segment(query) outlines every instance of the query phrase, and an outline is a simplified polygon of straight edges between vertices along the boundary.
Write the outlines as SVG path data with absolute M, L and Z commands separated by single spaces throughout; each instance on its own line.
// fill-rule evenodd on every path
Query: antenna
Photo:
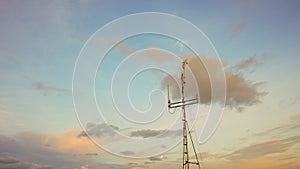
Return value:
M 169 112 L 171 111 L 169 110 L 176 108 L 181 107 L 183 111 L 183 155 L 182 168 L 185 169 L 190 169 L 190 164 L 192 164 L 197 165 L 199 169 L 201 169 L 197 154 L 190 130 L 188 124 L 186 117 L 186 108 L 184 108 L 188 105 L 197 104 L 198 102 L 198 97 L 196 94 L 196 98 L 187 100 L 185 100 L 184 89 L 186 83 L 185 78 L 185 68 L 188 63 L 186 58 L 182 63 L 181 83 L 181 92 L 182 96 L 181 101 L 173 102 L 172 103 L 170 97 L 170 93 L 169 84 L 168 87 L 168 104 Z M 189 140 L 187 139 L 190 139 L 195 156 L 196 160 L 196 162 L 191 162 L 190 159 L 188 146 Z
M 168 84 L 168 107 L 170 104 L 171 103 L 170 96 L 170 88 Z M 170 108 L 171 107 L 169 107 L 169 108 Z

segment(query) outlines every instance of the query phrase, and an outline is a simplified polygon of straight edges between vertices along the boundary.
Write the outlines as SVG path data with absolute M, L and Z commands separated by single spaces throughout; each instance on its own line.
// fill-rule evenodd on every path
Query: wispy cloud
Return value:
M 239 34 L 245 30 L 248 24 L 248 21 L 246 20 L 242 20 L 233 25 L 233 28 L 231 30 L 231 39 L 236 38 Z
M 296 113 L 291 116 L 289 121 L 284 123 L 279 124 L 271 128 L 267 129 L 266 130 L 254 133 L 254 136 L 267 136 L 274 135 L 283 134 L 289 131 L 295 130 L 300 128 L 300 113 Z
M 252 56 L 242 61 L 234 66 L 233 65 L 233 69 L 237 71 L 244 70 L 246 68 L 252 67 L 256 67 L 260 64 L 257 58 L 255 57 L 257 56 Z
M 270 140 L 263 142 L 253 144 L 243 148 L 237 150 L 231 153 L 224 156 L 222 156 L 228 160 L 234 160 L 232 161 L 239 160 L 246 160 L 258 158 L 263 157 L 267 155 L 281 153 L 283 153 L 287 151 L 292 147 L 295 145 L 300 143 L 300 136 L 294 136 L 290 137 L 281 139 Z
M 247 13 L 248 13 L 252 12 L 252 8 L 254 4 L 254 1 L 252 0 L 246 0 L 245 3 L 245 8 L 242 13 L 241 12 L 239 16 L 241 17 L 241 18 L 232 23 L 230 31 L 230 39 L 233 39 L 237 37 L 247 28 L 249 24 L 248 17 Z
M 231 67 L 232 71 L 236 72 L 240 72 L 249 71 L 250 73 L 255 72 L 257 68 L 265 64 L 266 61 L 270 58 L 275 57 L 272 54 L 268 53 L 264 53 L 264 54 L 257 56 L 259 55 L 254 55 L 247 58 L 243 60 L 235 65 Z
M 48 85 L 42 82 L 36 82 L 32 84 L 32 85 L 34 89 L 42 91 L 44 96 L 46 96 L 50 94 L 51 93 L 59 93 L 57 94 L 63 93 L 69 90 L 66 90 L 68 89 L 56 87 Z

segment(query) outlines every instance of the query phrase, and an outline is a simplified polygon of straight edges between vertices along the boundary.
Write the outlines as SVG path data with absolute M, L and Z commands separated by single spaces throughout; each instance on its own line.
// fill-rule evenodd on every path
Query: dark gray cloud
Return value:
M 160 156 L 155 156 L 147 158 L 152 162 L 159 161 L 161 161 L 167 159 L 167 156 L 162 155 Z
M 149 160 L 152 161 L 161 161 L 162 159 L 158 157 L 149 157 Z
M 133 131 L 129 134 L 133 137 L 142 137 L 144 138 L 155 137 L 157 136 L 159 138 L 172 137 L 176 137 L 181 136 L 181 130 L 154 130 L 148 129 L 144 129 L 142 130 Z
M 162 131 L 160 130 L 154 130 L 146 129 L 144 130 L 140 130 L 131 132 L 131 136 L 136 137 L 144 137 L 142 138 L 154 137 L 162 133 Z
M 81 131 L 77 136 L 78 138 L 83 137 L 88 137 L 87 133 L 85 131 Z
M 223 156 L 225 159 L 234 161 L 237 160 L 248 160 L 263 157 L 267 155 L 279 153 L 283 153 L 289 150 L 293 146 L 300 143 L 300 136 L 292 136 L 294 137 L 282 138 L 284 139 L 271 140 L 259 143 L 253 144 L 235 151 L 229 154 Z
M 92 123 L 88 123 L 86 127 L 86 131 L 83 131 L 78 134 L 77 137 L 87 137 L 87 136 L 100 138 L 103 137 L 110 136 L 114 136 L 116 131 L 120 129 L 119 128 L 115 126 L 106 124 L 105 123 L 97 124 Z

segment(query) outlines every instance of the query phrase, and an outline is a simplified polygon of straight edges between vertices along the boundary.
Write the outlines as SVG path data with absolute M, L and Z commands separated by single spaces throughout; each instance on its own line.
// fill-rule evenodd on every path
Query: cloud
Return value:
M 3 98 L 0 98 L 0 133 L 6 133 L 13 132 L 17 131 L 21 129 L 23 130 L 28 128 L 26 121 L 23 116 L 13 111 L 11 111 L 8 105 L 11 104 Z M 5 100 L 2 100 L 3 99 Z
M 209 159 L 219 159 L 225 154 L 221 155 L 223 154 L 215 154 L 208 152 L 204 152 L 196 154 L 198 155 L 198 158 L 202 159 L 200 158 Z M 193 159 L 195 159 L 195 156 L 192 156 L 194 157 L 190 157 Z
M 245 3 L 245 9 L 243 9 L 243 12 L 238 15 L 242 17 L 238 20 L 239 21 L 234 22 L 230 31 L 230 37 L 231 39 L 236 38 L 239 34 L 245 30 L 248 25 L 249 24 L 247 15 L 249 15 L 248 13 L 252 12 L 252 9 L 254 2 L 253 0 L 246 0 Z
M 4 155 L 3 157 L 3 154 L 0 158 L 0 164 L 5 164 L 16 163 L 19 161 L 17 159 L 12 156 L 8 155 Z
M 265 83 L 261 82 L 254 82 L 245 78 L 240 72 L 250 69 L 250 72 L 254 72 L 258 66 L 261 66 L 269 56 L 268 54 L 263 54 L 265 55 L 259 57 L 255 55 L 248 58 L 235 65 L 230 68 L 224 69 L 226 77 L 227 83 L 227 105 L 231 108 L 235 108 L 241 112 L 245 106 L 250 106 L 255 104 L 260 103 L 260 98 L 268 93 L 266 92 L 259 91 L 259 87 Z M 196 55 L 191 54 L 186 56 L 179 56 L 182 58 L 187 58 L 189 61 L 189 65 L 197 81 L 199 89 L 201 102 L 202 103 L 206 104 L 211 102 L 211 86 L 209 76 L 202 62 L 198 58 Z M 148 50 L 143 51 L 138 54 L 131 55 L 137 59 L 148 59 L 152 61 L 165 62 L 175 61 L 176 58 L 161 50 L 157 48 L 153 47 L 154 48 L 149 47 Z M 162 89 L 165 89 L 167 85 L 171 85 L 172 95 L 173 98 L 180 98 L 180 91 L 177 84 L 173 77 L 179 77 L 176 75 L 173 76 L 169 75 L 164 78 L 161 83 Z M 237 23 L 232 32 L 232 37 L 239 33 L 245 29 L 248 23 L 245 19 L 242 21 Z M 134 52 L 135 51 L 125 46 L 127 45 L 122 41 L 116 46 L 125 57 Z M 206 57 L 210 65 L 205 65 L 213 68 L 211 69 L 216 69 L 219 62 L 218 58 L 201 55 L 201 57 Z M 221 60 L 224 66 L 226 66 L 226 60 Z M 220 96 L 216 101 L 221 100 Z M 189 91 L 194 94 L 195 91 Z
M 119 128 L 115 126 L 111 125 L 108 125 L 104 123 L 99 124 L 89 123 L 88 123 L 85 131 L 80 132 L 77 136 L 78 138 L 82 137 L 86 137 L 88 136 L 100 138 L 108 136 L 114 136 L 115 134 L 115 130 L 119 130 Z
M 103 164 L 99 163 L 101 164 L 89 164 L 88 167 L 90 169 L 148 169 L 150 168 L 144 165 L 140 165 L 135 163 L 122 164 L 124 165 L 116 164 Z
M 159 155 L 161 156 L 149 157 L 150 162 L 151 161 L 161 161 L 167 159 L 167 156 L 163 155 Z
M 45 96 L 49 94 L 54 92 L 59 93 L 68 91 L 67 90 L 67 89 L 55 87 L 44 84 L 46 83 L 40 82 L 35 82 L 37 83 L 33 83 L 33 85 L 32 85 L 34 89 L 38 90 L 43 91 L 43 95 Z
M 231 31 L 231 39 L 235 38 L 236 37 L 243 31 L 244 31 L 248 24 L 248 21 L 247 20 L 244 20 L 237 22 L 233 27 Z
M 78 138 L 83 137 L 88 137 L 88 135 L 85 131 L 81 131 L 77 136 Z
M 297 113 L 296 113 L 292 115 L 291 115 L 290 119 L 294 121 L 299 121 L 300 123 L 300 112 L 299 112 Z
M 88 165 L 84 165 L 80 167 L 82 168 L 80 169 L 88 169 Z
M 119 38 L 113 38 L 111 39 L 97 36 L 93 36 L 91 40 L 93 40 L 94 43 L 98 43 L 98 45 L 104 44 L 107 45 L 114 44 L 113 48 L 111 49 L 113 50 L 115 49 L 119 51 L 122 55 L 127 56 L 135 52 L 135 51 L 127 47 L 126 41 Z M 86 41 L 92 36 L 84 33 L 80 33 L 76 35 L 79 40 Z
M 167 53 L 167 52 L 160 49 L 161 48 L 153 47 L 149 47 L 144 51 L 138 54 L 132 56 L 136 59 L 147 59 L 151 61 L 161 62 L 165 62 L 176 61 L 177 59 L 171 53 Z
M 4 154 L 0 155 L 0 169 L 56 169 L 54 168 L 58 169 L 59 168 L 48 165 L 41 165 L 29 162 L 26 162 L 18 160 L 18 159 L 11 155 L 7 154 Z
M 136 52 L 132 50 L 126 46 L 125 41 L 122 41 L 115 46 L 124 56 L 128 56 L 133 53 Z
M 255 57 L 257 56 L 252 56 L 250 57 L 245 60 L 243 60 L 243 61 L 239 63 L 234 66 L 233 65 L 233 69 L 238 71 L 241 70 L 245 69 L 246 68 L 252 67 L 256 67 L 260 64 L 257 58 Z
M 139 167 L 133 167 L 130 169 L 147 169 L 145 167 L 141 167 L 137 166 Z
M 82 137 L 78 138 L 77 136 L 79 132 L 78 130 L 74 130 L 55 137 L 50 135 L 42 134 L 31 132 L 23 132 L 18 134 L 14 137 L 2 136 L 0 134 L 0 169 L 56 169 L 79 168 L 83 166 L 87 167 L 87 163 L 89 169 L 98 169 L 96 168 L 107 169 L 115 168 L 122 169 L 130 169 L 133 167 L 144 167 L 140 165 L 128 164 L 106 164 L 105 159 L 111 159 L 116 157 L 110 154 L 105 152 L 98 147 L 87 137 Z M 102 160 L 92 161 L 88 157 L 98 155 Z M 44 146 L 49 143 L 51 147 Z
M 236 108 L 239 110 L 245 106 L 250 106 L 260 102 L 261 97 L 267 94 L 266 92 L 262 92 L 257 89 L 264 83 L 260 82 L 254 82 L 246 79 L 243 75 L 236 73 L 229 69 L 224 69 L 225 74 L 226 78 L 227 91 L 226 100 L 226 105 L 232 108 Z M 200 102 L 204 104 L 208 104 L 212 101 L 211 99 L 211 86 L 210 82 L 209 75 L 206 70 L 205 67 L 198 57 L 192 55 L 184 57 L 188 59 L 188 65 L 192 72 L 196 80 L 200 96 Z M 180 98 L 180 93 L 177 85 L 172 77 L 178 77 L 174 75 L 175 76 L 167 76 L 163 79 L 161 83 L 161 87 L 165 88 L 169 83 L 172 91 L 172 97 L 176 98 Z M 202 56 L 200 57 L 204 57 L 208 60 L 209 66 L 212 70 L 217 69 L 218 64 L 219 60 L 216 57 Z M 187 96 L 191 96 L 194 95 L 195 91 L 187 88 L 186 91 Z M 217 99 L 213 101 L 219 101 L 222 97 L 217 97 Z M 226 61 L 222 60 L 223 65 L 226 66 Z M 186 79 L 191 78 L 190 76 Z
M 224 70 L 226 76 L 227 86 L 227 100 L 226 104 L 231 108 L 235 108 L 240 111 L 243 110 L 244 106 L 250 106 L 259 103 L 261 97 L 267 94 L 267 92 L 262 92 L 257 89 L 264 83 L 262 82 L 254 82 L 245 78 L 240 72 L 245 70 L 250 69 L 250 72 L 254 72 L 256 68 L 264 63 L 269 56 L 268 54 L 264 54 L 263 56 L 259 57 L 255 55 L 248 58 L 235 65 L 230 68 Z M 209 76 L 203 64 L 197 56 L 191 54 L 186 56 L 180 56 L 183 58 L 187 58 L 189 62 L 188 66 L 189 66 L 193 74 L 196 78 L 197 83 L 199 88 L 200 95 L 200 99 L 201 103 L 207 104 L 211 102 L 211 86 Z M 176 59 L 165 53 L 156 48 L 150 48 L 143 52 L 138 55 L 133 55 L 133 57 L 141 59 L 148 59 L 158 61 L 169 62 Z M 167 85 L 170 85 L 172 92 L 172 98 L 180 98 L 180 91 L 178 86 L 174 77 L 179 77 L 176 75 L 173 76 L 169 75 L 164 77 L 161 83 L 161 88 L 165 89 Z M 216 57 L 202 56 L 200 57 L 205 57 L 208 61 L 209 65 L 205 65 L 212 68 L 213 70 L 218 68 L 219 61 Z M 191 89 L 185 93 L 194 95 L 195 91 Z M 241 23 L 236 30 L 237 31 L 241 29 L 245 23 L 243 24 Z M 226 60 L 221 60 L 224 66 L 226 66 Z M 216 101 L 221 100 L 220 96 Z M 124 45 L 121 47 L 126 47 Z M 131 51 L 133 50 L 127 49 Z
M 163 160 L 159 157 L 149 157 L 149 160 L 152 161 L 160 161 Z
M 133 155 L 136 154 L 132 151 L 124 151 L 120 152 L 120 153 L 127 156 L 129 155 Z
M 139 164 L 135 163 L 130 162 L 130 163 L 127 164 L 129 165 L 137 165 Z
M 77 156 L 75 162 L 73 154 L 85 154 L 91 152 L 101 154 L 103 158 L 106 154 L 89 139 L 87 138 L 77 138 L 78 130 L 75 131 L 70 131 L 56 137 L 54 136 L 43 134 L 31 132 L 26 132 L 18 133 L 15 137 L 0 136 L 0 154 L 4 152 L 12 155 L 23 161 L 34 163 L 45 164 L 50 164 L 58 167 L 62 167 L 68 165 L 72 167 L 81 165 L 79 163 L 86 160 L 82 157 Z M 51 145 L 50 147 L 45 145 Z
M 87 153 L 84 155 L 89 156 L 98 156 L 98 153 Z
M 290 124 L 284 123 L 286 124 L 282 124 L 278 126 L 265 130 L 260 132 L 254 133 L 254 136 L 264 136 L 270 134 L 274 132 L 285 130 L 289 125 L 290 127 Z
M 113 48 L 116 48 L 122 55 L 126 57 L 130 55 L 132 56 L 129 56 L 133 58 L 136 60 L 141 60 L 148 59 L 148 61 L 164 62 L 168 62 L 171 60 L 175 61 L 178 59 L 175 57 L 170 53 L 169 53 L 162 49 L 158 48 L 154 46 L 153 47 L 149 46 L 149 47 L 144 49 L 140 49 L 138 50 L 143 50 L 136 53 L 135 53 L 136 51 L 127 46 L 127 45 L 124 40 L 122 42 L 122 40 Z M 186 41 L 185 43 L 187 43 Z
M 136 137 L 141 137 L 145 138 L 154 137 L 158 136 L 159 138 L 170 137 L 176 137 L 181 136 L 181 130 L 154 130 L 148 129 L 144 129 L 142 130 L 132 131 L 130 134 L 131 136 Z
M 280 134 L 284 134 L 289 131 L 295 130 L 300 128 L 300 112 L 299 112 L 292 115 L 291 116 L 289 121 L 284 123 L 282 123 L 276 126 L 263 131 L 258 132 L 253 134 L 255 136 L 264 136 L 272 134 L 276 135 Z
M 279 153 L 283 153 L 287 151 L 292 147 L 295 145 L 300 143 L 300 136 L 293 136 L 287 138 L 271 140 L 250 145 L 246 147 L 237 150 L 231 153 L 224 156 L 222 156 L 228 160 L 236 161 L 234 160 L 246 160 L 258 158 L 263 157 L 267 155 Z
M 76 130 L 72 131 L 69 131 L 64 133 L 54 140 L 51 144 L 54 144 L 50 147 L 55 150 L 58 151 L 66 152 L 74 154 L 83 154 L 91 152 L 98 153 L 98 155 L 102 155 L 105 154 L 103 150 L 98 147 L 94 142 L 87 137 L 77 137 L 79 132 L 81 131 Z
M 260 56 L 254 55 L 247 58 L 248 59 L 243 60 L 232 67 L 232 71 L 239 72 L 247 70 L 251 72 L 250 73 L 254 72 L 257 68 L 265 63 L 268 58 L 273 57 L 273 56 L 267 53 L 264 53 L 264 54 Z
M 265 95 L 268 93 L 266 92 L 262 92 L 257 89 L 264 83 L 262 82 L 253 82 L 249 80 L 246 80 L 243 76 L 238 74 L 234 74 L 233 72 L 225 71 L 226 75 L 227 88 L 226 105 L 230 106 L 231 107 L 239 108 L 243 106 L 250 106 L 255 104 L 260 103 L 260 98 Z
M 143 130 L 140 130 L 131 132 L 131 136 L 136 137 L 144 137 L 142 138 L 154 137 L 158 135 L 163 131 L 159 130 L 154 130 L 147 129 Z
M 133 58 L 136 60 L 143 60 L 147 59 L 148 61 L 163 62 L 175 61 L 178 59 L 172 55 L 172 54 L 162 50 L 162 49 L 155 47 L 148 47 L 148 48 L 143 50 L 136 53 L 133 52 L 136 52 L 127 47 L 123 44 L 121 44 L 116 47 L 123 52 L 121 52 L 124 56 L 128 56 L 131 54 L 133 55 L 129 56 Z

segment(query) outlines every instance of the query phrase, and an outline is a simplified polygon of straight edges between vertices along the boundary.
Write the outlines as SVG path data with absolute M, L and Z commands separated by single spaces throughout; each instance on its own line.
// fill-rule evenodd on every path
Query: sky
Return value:
M 260 1 L 256 0 L 234 1 L 229 0 L 221 1 L 140 1 L 136 0 L 126 1 L 86 1 L 41 1 L 1 0 L 0 6 L 0 169 L 50 169 L 54 168 L 103 169 L 160 169 L 181 167 L 181 113 L 179 109 L 169 113 L 167 107 L 167 84 L 171 87 L 171 101 L 180 99 L 179 89 L 175 82 L 180 80 L 181 64 L 182 59 L 188 59 L 186 98 L 193 98 L 197 92 L 199 99 L 199 104 L 187 107 L 188 119 L 192 124 L 192 131 L 202 167 L 209 169 L 225 168 L 260 169 L 298 169 L 300 165 L 300 93 L 299 88 L 300 40 L 300 2 L 295 0 L 279 1 Z M 165 13 L 169 16 L 183 18 L 189 22 L 184 25 L 171 25 L 159 18 L 152 24 L 153 20 L 141 19 L 135 24 L 128 23 L 121 27 L 107 29 L 109 34 L 98 30 L 121 17 L 142 12 L 152 12 Z M 186 34 L 193 32 L 188 23 L 197 27 L 202 33 L 192 35 L 190 39 L 178 39 L 165 35 L 150 33 L 136 35 L 125 38 L 117 35 L 141 28 L 167 28 L 172 32 L 182 32 Z M 222 106 L 222 92 L 213 97 L 211 77 L 207 70 L 217 74 L 221 64 L 223 78 L 217 78 L 217 86 L 222 88 L 224 78 L 226 97 L 223 114 L 215 114 L 209 110 L 212 102 Z M 207 140 L 201 142 L 200 133 L 211 114 L 220 118 L 217 128 Z M 100 63 L 98 58 L 104 47 L 113 44 Z M 193 50 L 193 45 L 203 47 L 202 51 Z M 137 68 L 144 68 L 151 67 L 137 73 Z

